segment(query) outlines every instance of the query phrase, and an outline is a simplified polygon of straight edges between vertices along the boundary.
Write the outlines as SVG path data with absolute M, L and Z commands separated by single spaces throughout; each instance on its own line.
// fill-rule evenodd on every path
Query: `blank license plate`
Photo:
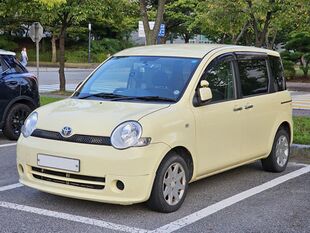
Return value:
M 39 166 L 54 168 L 62 170 L 78 172 L 80 171 L 80 162 L 79 160 L 66 158 L 61 157 L 53 156 L 38 154 L 37 157 L 37 162 Z

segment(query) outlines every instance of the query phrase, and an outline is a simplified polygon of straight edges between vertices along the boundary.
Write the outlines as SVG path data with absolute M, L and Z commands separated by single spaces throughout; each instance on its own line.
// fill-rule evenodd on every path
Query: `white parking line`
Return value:
M 132 233 L 168 233 L 173 232 L 194 223 L 215 213 L 232 205 L 257 194 L 272 188 L 294 178 L 310 172 L 310 165 L 302 164 L 298 164 L 299 165 L 306 166 L 302 168 L 279 177 L 274 179 L 255 187 L 242 192 L 233 196 L 211 205 L 203 209 L 193 213 L 175 221 L 169 223 L 165 225 L 154 230 L 148 230 L 139 228 L 131 227 L 125 225 L 117 224 L 106 221 L 70 214 L 42 209 L 24 205 L 14 204 L 16 203 L 4 202 L 0 201 L 0 207 L 22 211 L 41 215 L 76 222 L 86 224 L 103 228 L 108 229 Z M 0 191 L 3 191 L 16 188 L 22 186 L 21 184 L 14 184 L 8 186 L 0 187 Z M 293 163 L 291 165 L 298 165 L 294 163 Z
M 173 232 L 187 226 L 200 220 L 221 210 L 241 201 L 252 196 L 274 187 L 280 184 L 297 177 L 310 172 L 310 166 L 305 167 L 277 178 L 245 191 L 223 200 L 205 208 L 175 221 L 165 225 L 152 231 L 152 233 L 168 233 Z
M 10 144 L 6 144 L 0 145 L 0 148 L 5 147 L 14 146 L 18 143 L 8 143 Z
M 9 190 L 13 189 L 24 186 L 20 183 L 15 183 L 17 184 L 13 184 L 5 186 L 0 187 L 0 192 Z
M 74 215 L 58 212 L 54 211 L 50 211 L 45 209 L 36 208 L 28 206 L 15 204 L 14 203 L 4 202 L 0 201 L 0 207 L 23 211 L 27 212 L 55 218 L 81 223 L 108 229 L 120 231 L 132 233 L 142 233 L 149 232 L 149 231 L 142 229 L 127 226 L 104 221 L 85 217 Z

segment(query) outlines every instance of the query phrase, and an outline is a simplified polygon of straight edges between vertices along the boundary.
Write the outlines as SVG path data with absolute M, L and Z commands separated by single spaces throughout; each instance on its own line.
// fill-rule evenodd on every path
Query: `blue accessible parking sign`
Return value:
M 158 37 L 164 37 L 165 35 L 165 24 L 161 24 L 160 27 L 159 34 L 158 32 Z

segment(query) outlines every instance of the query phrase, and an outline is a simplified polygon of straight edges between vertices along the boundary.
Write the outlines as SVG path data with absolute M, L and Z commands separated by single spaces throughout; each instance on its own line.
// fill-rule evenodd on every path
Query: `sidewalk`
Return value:
M 290 82 L 285 83 L 287 84 L 287 87 L 289 91 L 299 91 L 310 92 L 310 83 L 306 83 Z

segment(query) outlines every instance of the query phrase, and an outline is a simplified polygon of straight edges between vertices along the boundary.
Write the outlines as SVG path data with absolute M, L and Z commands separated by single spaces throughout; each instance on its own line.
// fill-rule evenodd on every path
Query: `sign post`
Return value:
M 92 62 L 91 61 L 91 54 L 90 56 L 91 52 L 91 23 L 89 23 L 88 26 L 89 33 L 88 38 L 88 43 L 89 41 L 88 46 L 88 63 Z
M 39 78 L 39 43 L 43 36 L 43 28 L 39 22 L 34 22 L 31 26 L 29 31 L 29 35 L 32 40 L 32 41 L 36 43 L 36 60 L 37 74 L 37 78 Z

